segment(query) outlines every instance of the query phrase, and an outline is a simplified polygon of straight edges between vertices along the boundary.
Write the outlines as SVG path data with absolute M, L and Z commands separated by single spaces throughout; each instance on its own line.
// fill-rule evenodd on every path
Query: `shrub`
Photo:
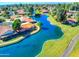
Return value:
M 0 17 L 0 22 L 4 22 L 5 20 L 5 18 L 4 17 Z
M 17 19 L 13 22 L 12 27 L 14 31 L 16 31 L 20 29 L 21 23 L 20 19 Z
M 42 26 L 43 25 L 42 22 L 38 22 L 36 23 L 38 26 Z
M 66 20 L 67 19 L 66 16 L 66 11 L 62 9 L 63 10 L 59 10 L 57 14 L 57 21 L 60 21 L 61 22 Z

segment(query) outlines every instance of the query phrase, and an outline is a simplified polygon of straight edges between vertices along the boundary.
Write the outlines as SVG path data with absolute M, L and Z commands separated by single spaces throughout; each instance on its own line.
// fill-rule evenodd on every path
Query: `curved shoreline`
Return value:
M 35 25 L 37 28 L 38 29 L 30 33 L 32 35 L 36 33 L 40 30 L 40 27 L 39 26 L 35 24 Z
M 4 42 L 0 43 L 0 47 L 2 47 L 12 44 L 16 43 L 22 40 L 23 40 L 24 36 L 19 36 L 21 37 L 16 38 L 13 40 L 7 41 L 9 42 Z M 39 26 L 35 24 L 35 25 L 37 29 L 37 30 L 34 31 L 30 33 L 32 35 L 36 33 L 40 30 L 40 27 Z

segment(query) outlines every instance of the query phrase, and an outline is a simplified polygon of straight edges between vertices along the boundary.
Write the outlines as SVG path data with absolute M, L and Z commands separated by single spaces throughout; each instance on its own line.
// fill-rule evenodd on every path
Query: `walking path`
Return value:
M 77 35 L 72 39 L 67 48 L 63 54 L 62 57 L 68 57 L 69 55 L 72 51 L 76 44 L 79 39 L 79 34 Z

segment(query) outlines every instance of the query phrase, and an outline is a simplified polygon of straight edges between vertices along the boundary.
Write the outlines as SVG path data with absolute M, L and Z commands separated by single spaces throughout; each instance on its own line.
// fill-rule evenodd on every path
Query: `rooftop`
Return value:
M 25 29 L 29 29 L 33 27 L 34 25 L 30 23 L 25 23 L 21 24 L 21 27 Z

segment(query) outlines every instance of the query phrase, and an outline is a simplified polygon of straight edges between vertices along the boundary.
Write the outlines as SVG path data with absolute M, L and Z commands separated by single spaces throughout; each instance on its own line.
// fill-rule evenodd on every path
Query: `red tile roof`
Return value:
M 25 13 L 23 9 L 19 10 L 17 10 L 17 13 L 20 14 L 24 14 Z
M 30 22 L 34 21 L 30 18 L 24 17 L 23 17 L 23 21 Z
M 29 29 L 33 27 L 34 25 L 30 23 L 27 24 L 27 23 L 23 24 L 20 26 L 25 29 Z

